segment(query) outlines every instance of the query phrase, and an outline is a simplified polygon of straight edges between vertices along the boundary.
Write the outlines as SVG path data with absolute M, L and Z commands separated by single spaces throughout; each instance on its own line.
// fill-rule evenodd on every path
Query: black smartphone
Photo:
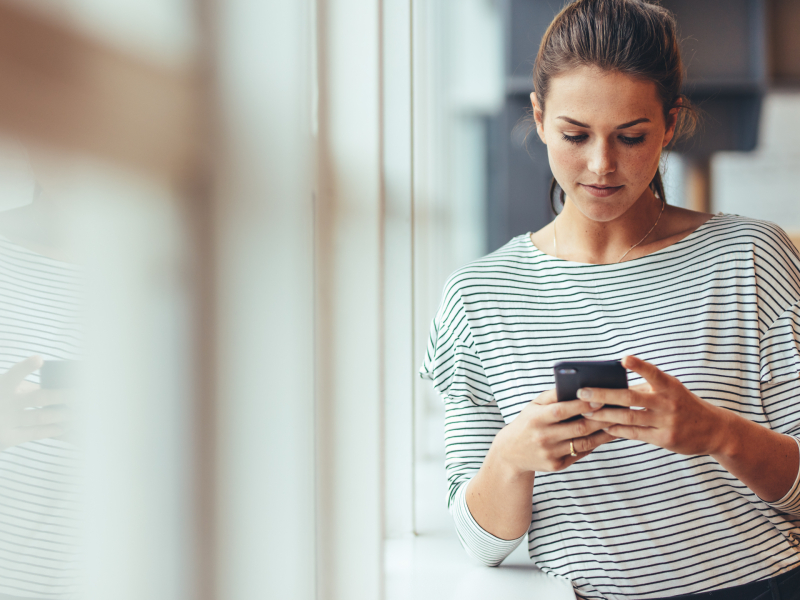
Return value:
M 44 389 L 66 389 L 75 388 L 77 381 L 76 372 L 80 361 L 72 360 L 45 360 L 40 370 L 40 387 Z
M 564 361 L 556 363 L 554 367 L 557 397 L 558 401 L 567 401 L 577 399 L 577 391 L 585 387 L 611 389 L 628 389 L 627 371 L 618 359 L 612 361 Z M 611 408 L 623 408 L 616 405 L 605 405 Z M 581 417 L 573 417 L 571 420 Z

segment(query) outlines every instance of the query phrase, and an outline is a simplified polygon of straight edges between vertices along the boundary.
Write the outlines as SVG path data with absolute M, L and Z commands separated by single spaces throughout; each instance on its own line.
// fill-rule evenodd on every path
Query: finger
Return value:
M 34 391 L 40 389 L 40 386 L 24 379 L 16 388 L 15 393 L 20 394 L 26 394 Z
M 534 401 L 537 404 L 543 405 L 547 405 L 552 404 L 558 401 L 555 389 L 550 389 L 540 394 Z
M 570 429 L 568 432 L 570 438 L 588 437 L 602 430 L 615 423 L 607 422 L 597 419 L 592 419 L 585 418 L 569 422 L 568 425 Z
M 633 410 L 626 408 L 604 408 L 594 412 L 591 418 L 607 423 L 606 427 L 609 425 L 631 425 L 639 427 L 651 427 L 655 426 L 657 417 L 652 411 L 644 410 Z
M 7 433 L 0 441 L 0 449 L 3 449 L 29 442 L 60 437 L 68 433 L 69 428 L 61 424 L 51 424 L 42 426 L 17 428 Z
M 550 439 L 554 442 L 569 441 L 573 439 L 589 436 L 608 427 L 611 423 L 606 423 L 601 421 L 591 420 L 582 418 L 572 421 L 561 422 L 553 424 L 549 428 Z
M 543 411 L 545 423 L 558 423 L 575 416 L 578 416 L 585 412 L 589 412 L 592 410 L 588 403 L 580 400 L 569 400 L 571 401 L 554 402 L 545 407 Z
M 668 387 L 671 383 L 671 378 L 665 373 L 653 365 L 634 356 L 626 356 L 621 361 L 623 366 L 628 369 L 635 372 L 644 378 L 654 391 L 662 390 Z
M 584 415 L 584 420 L 591 426 L 591 430 L 596 431 L 603 430 L 612 425 L 617 423 L 603 421 L 599 419 L 595 418 L 585 417 Z
M 575 450 L 578 454 L 582 453 L 587 454 L 604 444 L 617 439 L 616 436 L 601 430 L 587 437 L 572 439 Z
M 70 410 L 63 406 L 48 407 L 24 410 L 19 413 L 16 425 L 18 427 L 36 427 L 57 424 L 62 424 L 66 422 L 70 419 Z
M 611 404 L 613 405 L 629 407 L 633 406 L 640 407 L 649 407 L 652 402 L 652 394 L 644 393 L 636 390 L 628 389 L 583 388 L 577 391 L 580 399 L 589 403 L 591 409 L 588 413 L 584 413 L 585 416 L 591 416 L 592 410 L 598 409 L 602 406 Z
M 604 431 L 600 431 L 590 436 L 566 440 L 560 444 L 558 452 L 568 461 L 573 458 L 577 460 L 589 454 L 599 446 L 616 438 L 612 435 Z M 573 457 L 571 453 L 573 450 L 577 457 Z
M 0 377 L 0 393 L 10 394 L 15 392 L 20 383 L 30 374 L 39 369 L 43 363 L 43 359 L 39 356 L 33 356 L 13 365 L 7 372 Z
M 17 395 L 16 406 L 20 408 L 34 408 L 66 404 L 66 395 L 63 390 L 49 389 L 37 389 L 27 393 Z
M 657 435 L 657 430 L 649 427 L 641 427 L 625 425 L 613 425 L 607 429 L 607 433 L 623 439 L 642 441 L 657 445 L 655 439 Z

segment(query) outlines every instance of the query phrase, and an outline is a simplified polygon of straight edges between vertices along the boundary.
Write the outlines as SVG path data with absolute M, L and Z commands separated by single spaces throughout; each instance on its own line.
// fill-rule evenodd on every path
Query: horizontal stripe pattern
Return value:
M 800 513 L 800 469 L 799 471 L 793 485 L 787 493 L 780 499 L 775 502 L 770 503 L 773 508 L 789 513 L 796 514 Z M 800 439 L 793 437 L 798 447 L 798 451 L 800 454 Z
M 69 600 L 81 597 L 80 545 L 82 529 L 82 498 L 80 492 L 80 456 L 74 445 L 57 439 L 46 439 L 22 444 L 0 451 L 0 597 Z M 0 374 L 12 365 L 33 355 L 40 355 L 46 360 L 66 360 L 79 358 L 80 351 L 83 278 L 78 267 L 40 255 L 0 237 Z M 28 377 L 30 382 L 39 383 L 37 371 Z
M 480 467 L 495 435 L 541 392 L 554 387 L 552 365 L 560 360 L 611 360 L 633 353 L 673 375 L 700 397 L 783 434 L 800 436 L 800 257 L 782 230 L 773 224 L 730 215 L 718 215 L 676 244 L 641 258 L 614 265 L 591 265 L 569 262 L 546 255 L 532 245 L 529 235 L 519 236 L 499 250 L 457 271 L 449 280 L 432 326 L 428 350 L 420 373 L 431 380 L 445 402 L 446 471 L 449 485 L 448 503 L 463 545 L 486 564 L 499 564 L 510 550 L 506 542 L 484 532 L 469 514 L 464 489 Z M 708 456 L 682 456 L 639 442 L 616 439 L 562 472 L 536 474 L 532 520 L 527 540 L 530 557 L 547 573 L 571 580 L 579 596 L 592 600 L 649 599 L 725 588 L 774 576 L 800 564 L 800 554 L 789 536 L 800 535 L 800 518 L 762 500 Z M 630 385 L 643 382 L 631 372 Z
M 504 540 L 489 533 L 479 526 L 472 516 L 467 506 L 465 497 L 467 485 L 456 488 L 456 497 L 452 505 L 452 513 L 456 526 L 456 530 L 462 545 L 467 551 L 471 555 L 488 566 L 497 566 L 525 539 L 527 533 L 514 540 Z

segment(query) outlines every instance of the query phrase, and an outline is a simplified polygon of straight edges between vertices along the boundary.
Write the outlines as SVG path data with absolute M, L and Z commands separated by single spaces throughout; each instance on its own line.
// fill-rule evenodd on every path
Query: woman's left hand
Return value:
M 624 390 L 585 388 L 578 392 L 579 398 L 590 403 L 595 410 L 590 413 L 584 413 L 584 417 L 593 420 L 616 423 L 605 430 L 616 437 L 643 441 L 683 455 L 711 455 L 718 451 L 725 439 L 725 431 L 733 413 L 705 401 L 690 391 L 674 377 L 663 372 L 653 365 L 629 355 L 622 360 L 622 365 L 642 376 L 647 383 Z M 641 410 L 631 410 L 627 408 L 602 408 L 608 404 L 641 408 Z

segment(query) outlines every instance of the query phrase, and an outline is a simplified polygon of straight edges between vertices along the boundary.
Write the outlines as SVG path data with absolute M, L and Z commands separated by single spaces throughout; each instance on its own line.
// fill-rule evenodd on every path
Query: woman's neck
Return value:
M 568 197 L 563 210 L 552 225 L 553 231 L 553 254 L 559 258 L 571 261 L 592 264 L 610 264 L 618 262 L 621 258 L 631 256 L 630 251 L 659 239 L 660 219 L 665 205 L 648 189 L 637 202 L 621 216 L 611 221 L 598 221 L 588 218 Z

